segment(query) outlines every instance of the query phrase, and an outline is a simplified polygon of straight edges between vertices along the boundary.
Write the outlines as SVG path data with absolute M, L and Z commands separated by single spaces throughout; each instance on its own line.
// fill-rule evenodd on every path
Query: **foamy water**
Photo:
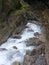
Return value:
M 33 23 L 27 23 L 26 27 L 27 26 L 28 27 L 23 30 L 21 36 L 20 34 L 21 38 L 19 39 L 13 38 L 9 38 L 6 42 L 1 45 L 0 48 L 4 48 L 8 50 L 0 51 L 0 65 L 10 65 L 15 61 L 19 62 L 23 62 L 24 56 L 25 54 L 26 56 L 26 53 L 29 49 L 31 51 L 37 47 L 33 46 L 29 46 L 25 45 L 28 43 L 25 43 L 25 41 L 30 39 L 31 38 L 35 37 L 34 34 L 34 33 L 39 32 L 37 33 L 41 34 L 41 31 L 40 26 Z M 16 46 L 17 49 L 14 49 L 13 46 Z M 33 31 L 28 31 L 31 30 Z

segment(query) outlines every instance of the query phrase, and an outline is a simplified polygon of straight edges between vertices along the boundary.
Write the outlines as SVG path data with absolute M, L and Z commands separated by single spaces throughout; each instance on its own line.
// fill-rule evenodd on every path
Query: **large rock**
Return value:
M 7 49 L 5 48 L 0 48 L 0 51 L 7 51 Z
M 38 38 L 34 37 L 35 38 L 31 38 L 25 42 L 27 42 L 26 46 L 27 44 L 27 46 L 32 45 L 37 46 L 41 44 L 43 44 L 45 43 Z
M 15 61 L 15 62 L 12 63 L 12 65 L 20 65 L 20 63 Z
M 34 64 L 35 60 L 35 58 L 31 56 L 27 55 L 24 57 L 24 60 L 23 65 L 30 65 Z
M 33 56 L 26 55 L 24 58 L 24 60 L 23 65 L 47 65 L 47 62 L 45 56 L 41 54 L 37 54 Z
M 22 37 L 19 35 L 13 35 L 12 38 L 20 39 Z
M 36 50 L 36 54 L 45 54 L 45 44 L 40 44 L 42 45 L 37 46 Z
M 43 44 L 40 45 L 36 47 L 37 48 L 31 51 L 27 51 L 27 53 L 25 54 L 32 56 L 38 54 L 44 54 L 45 56 L 45 45 Z

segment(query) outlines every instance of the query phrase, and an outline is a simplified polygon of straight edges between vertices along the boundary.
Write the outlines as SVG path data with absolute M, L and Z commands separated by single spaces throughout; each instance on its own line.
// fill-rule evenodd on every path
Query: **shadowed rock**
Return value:
M 12 63 L 12 65 L 20 65 L 20 63 L 15 61 L 15 62 Z
M 45 56 L 41 54 L 39 54 L 41 55 L 37 54 L 33 56 L 26 55 L 24 58 L 24 60 L 23 65 L 47 65 L 47 62 Z
M 15 49 L 17 49 L 17 47 L 15 46 L 12 47 Z
M 46 45 L 42 44 L 38 46 L 37 46 L 36 50 L 36 54 L 43 54 L 41 53 L 45 54 L 45 46 Z
M 20 39 L 22 37 L 19 35 L 13 35 L 12 38 L 15 38 Z
M 24 57 L 24 60 L 23 65 L 32 65 L 30 64 L 35 62 L 35 58 L 31 56 L 27 55 Z
M 4 48 L 0 48 L 0 51 L 6 51 L 8 49 Z
M 39 37 L 40 35 L 37 31 L 35 34 L 34 32 L 34 36 Z
M 35 38 L 31 38 L 25 42 L 27 42 L 26 46 L 27 44 L 27 46 L 32 45 L 37 46 L 41 44 L 44 44 L 44 42 L 40 41 L 39 38 L 37 38 L 33 37 Z
M 35 60 L 35 65 L 47 65 L 47 60 L 46 62 L 45 56 L 39 55 L 39 59 L 38 57 L 36 61 Z

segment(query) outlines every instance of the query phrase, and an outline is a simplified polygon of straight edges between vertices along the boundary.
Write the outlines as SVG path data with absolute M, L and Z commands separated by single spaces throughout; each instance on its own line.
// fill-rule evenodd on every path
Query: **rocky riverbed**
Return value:
M 47 65 L 47 62 L 45 54 L 45 41 L 43 41 L 43 39 L 45 40 L 45 38 L 43 38 L 43 33 L 42 30 L 43 30 L 41 26 L 42 25 L 40 25 L 36 23 L 33 23 L 37 21 L 33 21 L 29 22 L 28 20 L 28 22 L 25 26 L 23 30 L 18 34 L 16 34 L 11 37 L 7 39 L 7 41 L 0 46 L 0 65 Z

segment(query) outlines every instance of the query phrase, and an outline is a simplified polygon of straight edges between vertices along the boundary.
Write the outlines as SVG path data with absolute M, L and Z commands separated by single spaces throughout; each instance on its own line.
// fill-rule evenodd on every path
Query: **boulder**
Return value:
M 47 62 L 45 56 L 39 55 L 39 56 L 35 62 L 35 65 L 47 65 Z
M 20 65 L 20 63 L 15 61 L 15 62 L 12 63 L 12 65 Z
M 37 32 L 33 34 L 35 35 L 34 36 L 39 38 L 40 34 Z
M 45 54 L 45 46 L 46 45 L 42 44 L 38 46 L 37 46 L 36 50 L 36 54 Z
M 33 37 L 35 38 L 31 38 L 25 42 L 27 42 L 26 46 L 27 44 L 27 46 L 32 45 L 37 46 L 41 44 L 44 44 L 44 42 L 40 41 L 39 38 Z
M 47 62 L 45 56 L 44 56 L 41 54 L 37 54 L 32 56 L 26 55 L 25 54 L 23 65 L 47 65 Z
M 43 44 L 40 45 L 36 47 L 37 48 L 31 51 L 27 51 L 26 54 L 32 56 L 38 54 L 44 54 L 45 56 L 45 45 Z
M 22 36 L 15 34 L 17 35 L 12 35 L 12 38 L 20 39 L 21 37 Z
M 31 56 L 27 55 L 25 55 L 23 65 L 29 65 L 34 64 L 35 60 L 35 58 Z
M 36 49 L 35 49 L 31 51 L 27 51 L 26 54 L 27 55 L 31 56 L 36 55 Z
M 12 47 L 15 49 L 17 49 L 17 47 L 15 46 Z
M 0 51 L 7 51 L 7 49 L 5 48 L 0 48 Z

